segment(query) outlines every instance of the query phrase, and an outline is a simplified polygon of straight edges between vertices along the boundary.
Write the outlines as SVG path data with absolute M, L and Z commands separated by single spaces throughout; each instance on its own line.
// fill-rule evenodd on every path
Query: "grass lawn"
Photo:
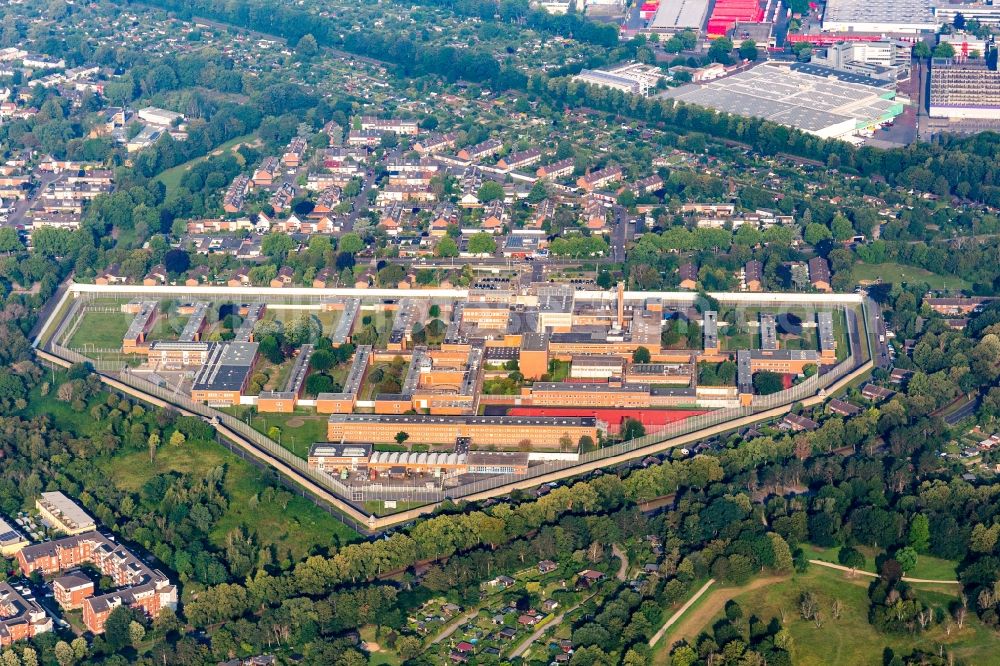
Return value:
M 81 318 L 80 324 L 70 340 L 67 346 L 73 349 L 95 348 L 104 349 L 120 349 L 122 345 L 122 339 L 135 316 L 127 313 L 115 312 L 111 313 L 105 312 L 85 311 Z
M 328 417 L 309 411 L 301 411 L 288 414 L 282 413 L 269 413 L 259 414 L 252 419 L 252 426 L 265 435 L 272 426 L 278 427 L 281 432 L 281 445 L 303 459 L 307 458 L 310 445 L 316 442 L 327 442 L 327 427 Z
M 214 442 L 200 443 L 195 442 L 178 447 L 160 446 L 152 465 L 146 452 L 132 452 L 96 462 L 117 486 L 134 492 L 155 475 L 172 471 L 202 476 L 212 469 L 221 465 L 227 466 L 225 490 L 229 498 L 228 509 L 215 525 L 210 536 L 214 544 L 223 547 L 228 533 L 242 523 L 255 530 L 262 543 L 276 545 L 280 559 L 289 554 L 292 561 L 304 558 L 313 547 L 327 547 L 356 538 L 356 533 L 302 497 L 294 496 L 285 506 L 258 501 L 258 495 L 265 486 L 263 473 Z
M 165 185 L 167 196 L 179 186 L 184 173 L 191 169 L 195 165 L 207 159 L 207 156 L 202 156 L 189 161 L 164 171 L 154 178 Z M 238 145 L 251 140 L 254 135 L 248 134 L 230 140 L 221 145 L 216 149 L 212 151 L 212 154 L 220 154 L 225 151 L 235 149 Z
M 911 570 L 905 572 L 906 577 L 934 580 L 955 580 L 957 576 L 955 562 L 927 555 L 919 555 L 916 566 Z M 839 547 L 825 549 L 810 545 L 804 545 L 803 549 L 809 558 L 838 564 Z M 881 552 L 871 548 L 861 547 L 857 549 L 865 556 L 865 564 L 861 569 L 871 572 L 876 572 L 875 560 L 877 555 Z
M 910 284 L 919 283 L 926 283 L 931 290 L 960 290 L 969 288 L 969 282 L 954 276 L 942 276 L 917 267 L 909 266 L 891 262 L 879 264 L 867 264 L 858 262 L 852 267 L 852 277 L 855 282 L 880 280 L 884 282 L 896 283 L 905 282 Z
M 85 435 L 91 432 L 94 421 L 87 411 L 79 412 L 73 410 L 69 404 L 56 399 L 56 392 L 59 385 L 66 381 L 66 371 L 55 371 L 53 380 L 53 373 L 50 371 L 41 379 L 50 383 L 50 392 L 44 398 L 40 393 L 40 386 L 35 386 L 30 392 L 26 407 L 18 413 L 23 417 L 28 419 L 38 416 L 46 415 L 52 418 L 57 428 L 70 432 L 77 436 Z
M 379 516 L 384 516 L 408 510 L 417 507 L 425 505 L 427 502 L 411 501 L 396 501 L 396 508 L 386 509 L 382 500 L 370 500 L 363 503 L 366 512 Z
M 369 666 L 398 666 L 402 661 L 400 657 L 394 652 L 383 646 L 379 639 L 376 636 L 375 627 L 371 625 L 366 625 L 360 629 L 359 633 L 361 638 L 367 645 L 370 653 Z
M 939 645 L 967 663 L 992 663 L 989 656 L 995 648 L 994 634 L 970 614 L 962 631 L 954 630 L 947 637 L 941 625 L 936 625 L 924 633 L 916 635 L 881 634 L 868 623 L 867 578 L 849 579 L 841 572 L 813 566 L 806 573 L 794 575 L 784 580 L 736 594 L 734 598 L 745 610 L 767 621 L 784 613 L 784 624 L 792 636 L 792 662 L 804 666 L 877 666 L 883 664 L 883 651 L 887 646 L 899 654 L 908 654 L 915 649 L 923 649 L 936 654 Z M 823 621 L 820 627 L 801 618 L 798 609 L 800 597 L 805 590 L 818 596 Z M 683 637 L 690 640 L 725 615 L 721 610 L 700 628 L 678 635 L 668 636 L 664 647 L 657 652 L 655 663 L 666 664 L 669 644 Z M 957 594 L 919 589 L 918 594 L 932 606 L 945 606 Z M 835 599 L 844 605 L 840 618 L 834 618 L 830 609 Z

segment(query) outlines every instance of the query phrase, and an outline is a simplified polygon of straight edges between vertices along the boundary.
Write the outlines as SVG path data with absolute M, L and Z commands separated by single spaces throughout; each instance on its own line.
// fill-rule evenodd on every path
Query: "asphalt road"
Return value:
M 875 339 L 873 351 L 875 366 L 886 370 L 891 364 L 892 360 L 889 350 L 887 338 L 887 331 L 880 307 L 872 301 L 873 307 L 869 309 L 869 328 L 875 332 Z

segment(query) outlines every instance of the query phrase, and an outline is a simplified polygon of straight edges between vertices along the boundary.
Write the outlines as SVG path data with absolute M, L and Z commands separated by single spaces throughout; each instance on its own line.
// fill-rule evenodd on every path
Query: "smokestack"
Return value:
M 619 330 L 623 330 L 624 310 L 624 282 L 619 280 L 617 287 L 617 326 Z

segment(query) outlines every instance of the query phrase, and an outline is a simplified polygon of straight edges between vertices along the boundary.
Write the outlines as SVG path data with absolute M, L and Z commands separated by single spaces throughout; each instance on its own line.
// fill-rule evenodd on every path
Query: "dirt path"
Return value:
M 816 565 L 841 571 L 846 573 L 859 575 L 877 579 L 878 574 L 871 572 L 855 569 L 832 563 L 820 560 L 810 559 L 810 564 Z M 939 580 L 915 578 L 903 576 L 902 580 L 909 583 L 951 585 L 960 585 L 959 581 L 955 580 Z
M 613 556 L 619 559 L 621 563 L 618 571 L 616 575 L 617 580 L 621 581 L 625 581 L 627 572 L 629 567 L 629 560 L 627 554 L 616 544 L 612 544 L 612 552 Z
M 572 612 L 595 595 L 590 595 L 556 616 L 549 622 L 535 631 L 511 652 L 508 658 L 513 659 L 522 656 L 534 642 L 540 638 L 546 631 L 553 629 L 559 626 L 563 620 L 565 615 Z
M 461 626 L 476 616 L 479 611 L 478 607 L 469 611 L 457 618 L 454 622 L 443 629 L 431 642 L 431 644 L 436 644 L 448 638 Z
M 721 612 L 729 600 L 742 594 L 786 579 L 786 577 L 773 576 L 758 578 L 743 587 L 720 588 L 711 592 L 699 606 L 679 619 L 665 638 L 671 639 L 663 644 L 668 646 L 677 640 L 693 637 L 704 628 L 711 619 Z M 662 650 L 662 659 L 657 659 L 654 663 L 669 663 L 669 650 Z
M 649 646 L 652 647 L 656 645 L 670 627 L 677 622 L 684 613 L 715 583 L 715 579 L 709 579 L 693 596 L 678 609 L 656 633 L 649 641 Z

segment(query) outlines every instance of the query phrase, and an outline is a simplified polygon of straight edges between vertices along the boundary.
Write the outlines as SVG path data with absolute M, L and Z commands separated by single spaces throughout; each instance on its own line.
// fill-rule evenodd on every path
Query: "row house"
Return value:
M 30 184 L 30 178 L 25 175 L 9 175 L 0 177 L 0 198 L 6 198 L 23 199 L 27 198 L 28 191 Z
M 307 147 L 307 143 L 305 139 L 301 137 L 296 137 L 288 145 L 282 157 L 282 162 L 287 167 L 294 168 L 299 167 Z
M 250 185 L 250 179 L 246 174 L 241 174 L 236 177 L 224 196 L 223 201 L 223 208 L 226 213 L 236 213 L 242 210 L 246 196 L 249 191 Z
M 81 214 L 70 212 L 54 212 L 38 211 L 33 213 L 29 223 L 32 230 L 45 227 L 64 229 L 73 231 L 79 229 L 81 221 Z
M 84 168 L 84 163 L 67 160 L 58 160 L 50 155 L 46 155 L 39 163 L 38 168 L 42 172 L 59 174 L 68 171 L 78 172 Z
M 538 178 L 553 180 L 571 176 L 575 169 L 575 162 L 573 158 L 566 158 L 550 164 L 539 167 L 535 173 Z
M 637 181 L 631 185 L 630 190 L 637 196 L 641 196 L 646 194 L 650 194 L 659 190 L 663 187 L 663 180 L 657 173 Z
M 65 177 L 66 182 L 73 184 L 86 184 L 103 188 L 108 192 L 113 185 L 114 181 L 114 172 L 108 169 L 89 169 L 84 165 L 83 170 L 76 173 L 71 173 Z
M 397 237 L 404 227 L 411 227 L 415 224 L 412 214 L 412 209 L 401 202 L 393 202 L 383 208 L 380 217 L 379 226 L 385 230 L 388 235 Z
M 311 173 L 307 175 L 306 189 L 310 191 L 319 192 L 325 191 L 330 188 L 341 188 L 351 181 L 353 176 L 336 173 Z
M 735 212 L 735 205 L 731 204 L 711 203 L 688 203 L 682 205 L 680 211 L 683 214 L 698 214 L 702 215 L 707 214 L 723 217 L 732 217 Z
M 352 130 L 348 133 L 347 142 L 348 146 L 362 146 L 374 148 L 379 146 L 381 142 L 381 133 L 370 130 Z
M 602 188 L 615 181 L 621 180 L 624 173 L 623 167 L 618 166 L 609 166 L 603 169 L 589 173 L 579 178 L 576 183 L 578 187 L 587 191 L 592 191 L 596 189 Z
M 478 196 L 478 192 L 484 182 L 483 172 L 477 167 L 473 166 L 465 170 L 459 182 L 459 189 L 461 193 L 459 201 L 459 205 L 464 208 L 475 208 L 481 206 Z
M 583 203 L 583 208 L 581 221 L 586 228 L 595 232 L 604 232 L 607 228 L 607 208 L 602 202 L 595 198 L 586 198 Z
M 500 159 L 497 164 L 498 167 L 505 170 L 511 170 L 523 168 L 541 161 L 542 154 L 540 150 L 533 148 L 524 151 L 512 153 Z
M 394 201 L 414 203 L 427 203 L 434 202 L 437 198 L 436 194 L 429 185 L 420 185 L 390 184 L 378 191 L 377 200 L 378 203 L 382 203 Z
M 360 129 L 363 131 L 369 131 L 381 133 L 391 132 L 400 135 L 416 135 L 419 131 L 418 123 L 414 120 L 404 120 L 392 118 L 385 119 L 374 116 L 361 116 L 360 123 Z
M 270 198 L 269 203 L 274 211 L 281 211 L 289 209 L 296 193 L 296 189 L 291 183 L 283 182 L 278 189 Z
M 254 187 L 269 187 L 273 185 L 275 177 L 279 175 L 280 168 L 278 158 L 273 156 L 266 157 L 258 168 L 253 172 L 252 181 Z
M 332 213 L 337 206 L 342 202 L 342 189 L 337 186 L 330 186 L 321 192 L 316 201 L 312 213 L 315 214 L 325 214 Z
M 353 161 L 359 163 L 366 161 L 369 155 L 369 151 L 366 148 L 354 146 L 339 146 L 325 149 L 320 152 L 321 161 L 328 167 L 333 163 L 339 163 L 347 161 Z
M 449 226 L 459 224 L 461 217 L 460 212 L 454 204 L 449 203 L 445 203 L 435 209 L 431 225 L 431 235 L 441 236 L 445 234 Z
M 485 205 L 481 225 L 482 229 L 494 233 L 498 233 L 509 220 L 510 216 L 509 207 L 501 200 L 494 200 Z
M 458 158 L 465 160 L 482 160 L 486 158 L 497 154 L 502 150 L 503 146 L 501 141 L 494 139 L 490 139 L 481 143 L 464 148 L 458 152 Z
M 423 157 L 417 160 L 407 159 L 392 160 L 386 163 L 386 169 L 390 177 L 405 174 L 416 174 L 420 175 L 437 172 L 440 168 L 439 164 L 435 159 L 427 157 Z
M 275 277 L 270 282 L 270 288 L 283 288 L 291 286 L 293 281 L 294 271 L 290 266 L 285 266 L 279 269 Z
M 443 152 L 454 148 L 456 143 L 457 137 L 457 133 L 450 133 L 446 134 L 436 134 L 429 136 L 425 139 L 419 141 L 414 145 L 414 149 L 421 154 L 426 155 Z
M 334 222 L 333 218 L 326 216 L 302 219 L 293 214 L 289 218 L 282 220 L 274 220 L 272 224 L 272 231 L 280 233 L 291 234 L 314 234 L 333 233 L 339 229 L 339 224 Z
M 248 218 L 229 219 L 221 218 L 189 220 L 186 227 L 189 234 L 219 233 L 232 233 L 255 230 L 255 224 Z
M 402 173 L 389 175 L 387 181 L 387 185 L 429 185 L 433 177 L 433 172 L 412 172 L 408 171 Z
M 325 124 L 322 131 L 326 134 L 332 144 L 337 145 L 342 141 L 343 135 L 343 128 L 335 121 L 331 120 Z
M 551 219 L 555 213 L 556 205 L 551 199 L 544 199 L 536 205 L 526 223 L 526 227 L 537 229 L 541 228 L 547 220 Z
M 143 279 L 143 286 L 160 286 L 165 285 L 169 277 L 166 267 L 161 264 L 150 269 Z
M 53 620 L 45 612 L 39 603 L 32 599 L 28 599 L 7 582 L 0 582 L 0 647 L 5 648 L 18 641 L 31 639 L 41 634 L 53 631 Z

